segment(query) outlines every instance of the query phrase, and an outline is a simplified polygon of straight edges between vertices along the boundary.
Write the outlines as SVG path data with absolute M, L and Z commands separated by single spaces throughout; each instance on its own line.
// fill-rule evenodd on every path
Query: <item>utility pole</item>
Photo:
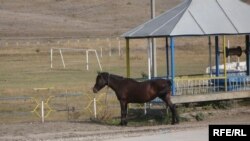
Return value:
M 151 18 L 152 20 L 155 16 L 155 0 L 151 0 Z
M 152 39 L 150 40 L 152 45 L 152 53 L 151 51 L 152 55 L 151 54 L 152 58 L 151 57 L 152 61 L 151 68 L 152 72 L 152 76 L 155 77 L 157 76 L 157 59 L 156 46 L 156 42 L 154 38 L 150 38 Z M 155 18 L 155 0 L 151 0 L 151 19 Z
M 148 79 L 151 79 L 151 77 L 155 77 L 157 76 L 156 63 L 156 55 L 155 40 L 154 38 L 148 38 Z M 151 2 L 151 18 L 152 20 L 155 16 L 155 0 L 150 0 Z M 147 103 L 144 103 L 144 113 L 146 116 L 147 112 Z

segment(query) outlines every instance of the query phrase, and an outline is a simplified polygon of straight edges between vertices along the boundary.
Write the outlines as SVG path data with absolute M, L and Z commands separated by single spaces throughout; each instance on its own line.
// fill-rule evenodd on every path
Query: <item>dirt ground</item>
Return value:
M 129 126 L 125 127 L 104 125 L 85 121 L 86 122 L 45 122 L 44 124 L 40 123 L 28 123 L 8 124 L 4 124 L 0 125 L 0 140 L 8 141 L 17 140 L 25 141 L 30 140 L 54 140 L 58 140 L 62 141 L 67 140 L 94 141 L 115 139 L 119 139 L 123 138 L 147 135 L 147 136 L 156 134 L 160 132 L 174 132 L 186 130 L 196 130 L 200 128 L 208 127 L 209 124 L 250 124 L 250 106 L 246 106 L 244 107 L 236 107 L 231 109 L 225 110 L 219 110 L 213 111 L 213 115 L 205 118 L 203 121 L 196 121 L 182 122 L 177 125 L 169 125 L 147 126 Z
M 10 1 L 4 0 L 0 0 L 0 37 L 4 39 L 14 38 L 23 38 L 62 37 L 97 37 L 118 36 L 132 28 L 150 19 L 149 0 L 115 0 L 117 1 L 109 0 L 84 0 L 86 1 L 76 0 L 73 2 L 70 0 L 46 0 L 42 1 L 26 0 L 25 1 L 15 0 Z M 173 132 L 184 130 L 189 130 L 206 127 L 210 124 L 250 124 L 250 108 L 249 107 L 234 108 L 230 110 L 219 110 L 214 112 L 213 116 L 208 117 L 201 121 L 182 122 L 177 125 L 140 126 L 129 126 L 125 127 L 104 125 L 88 121 L 78 122 L 46 122 L 43 124 L 39 122 L 31 123 L 5 124 L 0 124 L 0 141 L 27 141 L 31 140 L 60 141 L 68 140 L 73 141 L 79 140 L 84 141 L 99 141 L 136 136 L 152 135 L 162 131 Z M 157 12 L 158 15 L 166 10 L 171 8 L 181 2 L 181 0 L 170 0 L 167 2 L 164 0 L 158 0 L 156 4 Z M 1 46 L 5 45 L 7 43 L 2 43 Z M 249 0 L 243 0 L 246 1 L 249 3 Z

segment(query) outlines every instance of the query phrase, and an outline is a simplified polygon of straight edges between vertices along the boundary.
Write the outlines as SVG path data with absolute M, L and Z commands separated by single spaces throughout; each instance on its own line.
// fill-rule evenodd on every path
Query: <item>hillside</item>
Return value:
M 150 0 L 10 0 L 0 0 L 0 38 L 6 38 L 11 37 L 15 38 L 24 37 L 63 37 L 68 36 L 72 37 L 79 36 L 85 37 L 96 36 L 117 36 L 133 27 L 146 21 L 150 18 Z M 181 0 L 156 0 L 156 4 L 157 14 L 159 14 L 181 2 Z
M 0 0 L 0 38 L 7 38 L 11 37 L 15 38 L 24 37 L 74 37 L 79 36 L 83 37 L 104 36 L 118 36 L 124 32 L 150 19 L 150 0 Z M 156 0 L 156 11 L 157 15 L 173 7 L 183 0 Z M 250 3 L 250 0 L 242 0 L 245 2 Z

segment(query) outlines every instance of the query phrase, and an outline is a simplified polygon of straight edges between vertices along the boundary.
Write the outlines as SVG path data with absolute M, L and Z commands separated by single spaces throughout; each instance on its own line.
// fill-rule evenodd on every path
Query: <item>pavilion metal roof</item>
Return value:
M 122 36 L 126 38 L 135 38 L 154 37 L 177 36 L 192 36 L 215 35 L 219 35 L 242 34 L 250 34 L 250 6 L 247 4 L 239 0 L 186 0 L 174 8 L 173 8 L 163 13 L 155 18 L 150 20 L 123 34 Z

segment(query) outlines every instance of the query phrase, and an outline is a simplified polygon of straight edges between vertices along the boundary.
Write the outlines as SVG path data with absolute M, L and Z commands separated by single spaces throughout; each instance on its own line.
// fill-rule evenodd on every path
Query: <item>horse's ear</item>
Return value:
M 100 73 L 101 75 L 101 71 L 97 71 L 98 76 Z

